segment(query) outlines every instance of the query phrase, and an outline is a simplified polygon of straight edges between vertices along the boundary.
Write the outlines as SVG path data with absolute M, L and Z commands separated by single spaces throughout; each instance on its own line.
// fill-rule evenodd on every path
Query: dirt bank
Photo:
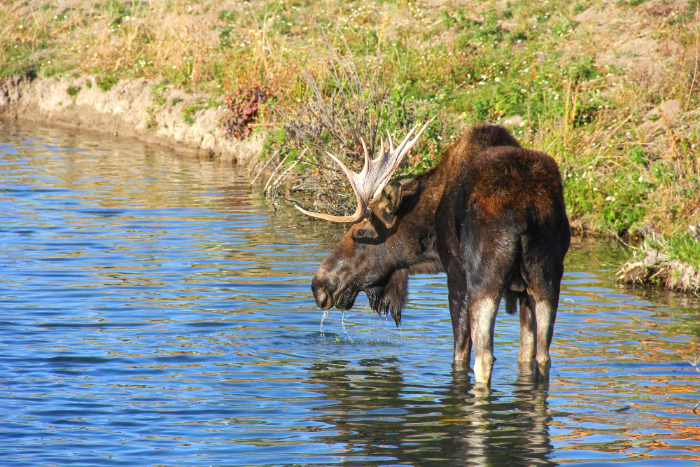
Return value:
M 219 124 L 226 111 L 225 107 L 202 96 L 193 95 L 168 87 L 162 87 L 144 78 L 120 80 L 108 88 L 98 85 L 94 77 L 60 78 L 55 77 L 34 79 L 30 76 L 13 76 L 0 79 L 0 114 L 14 118 L 38 122 L 46 122 L 136 138 L 146 142 L 169 146 L 181 152 L 218 158 L 224 161 L 246 165 L 257 159 L 262 149 L 263 136 L 258 134 L 241 141 L 230 138 Z
M 623 265 L 617 273 L 620 281 L 627 284 L 654 285 L 661 285 L 669 289 L 681 292 L 688 292 L 700 295 L 700 271 L 684 261 L 673 259 L 670 255 L 645 245 L 635 253 L 635 258 Z

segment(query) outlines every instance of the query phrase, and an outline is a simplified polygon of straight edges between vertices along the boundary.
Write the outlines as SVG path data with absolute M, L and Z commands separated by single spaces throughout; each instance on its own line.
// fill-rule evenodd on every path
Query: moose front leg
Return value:
M 449 237 L 441 252 L 441 256 L 447 275 L 449 305 L 454 339 L 454 348 L 453 363 L 455 367 L 465 367 L 469 369 L 472 344 L 470 320 L 467 304 L 467 278 L 461 259 L 454 253 L 460 250 L 456 237 Z M 446 227 L 448 231 L 453 229 Z

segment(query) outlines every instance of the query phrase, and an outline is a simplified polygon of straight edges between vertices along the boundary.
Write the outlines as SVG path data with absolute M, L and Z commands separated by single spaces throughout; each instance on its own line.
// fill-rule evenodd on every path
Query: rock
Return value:
M 648 272 L 646 268 L 642 262 L 633 262 L 629 263 L 626 263 L 617 273 L 620 281 L 627 283 L 638 283 L 643 284 L 647 280 L 647 276 Z
M 641 261 L 634 261 L 626 263 L 617 273 L 618 277 L 621 282 L 637 284 L 654 283 L 661 283 L 667 288 L 685 292 L 699 293 L 700 289 L 700 272 L 687 263 L 677 260 L 671 260 L 669 256 L 654 249 L 646 247 L 642 250 L 643 257 Z

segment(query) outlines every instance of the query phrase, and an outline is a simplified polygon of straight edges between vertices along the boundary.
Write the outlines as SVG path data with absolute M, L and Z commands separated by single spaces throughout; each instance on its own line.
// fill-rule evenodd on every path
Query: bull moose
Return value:
M 304 214 L 329 221 L 353 224 L 334 250 L 324 259 L 311 281 L 316 304 L 324 310 L 335 306 L 344 310 L 352 308 L 359 291 L 365 291 L 372 309 L 379 313 L 389 312 L 399 326 L 408 291 L 408 275 L 446 271 L 450 312 L 454 338 L 454 364 L 469 366 L 471 347 L 475 349 L 474 373 L 477 384 L 489 384 L 494 361 L 493 346 L 495 319 L 501 298 L 505 297 L 505 309 L 510 315 L 520 311 L 520 345 L 518 361 L 547 379 L 551 363 L 549 352 L 558 303 L 564 258 L 570 244 L 570 230 L 564 203 L 561 176 L 556 162 L 544 153 L 523 148 L 507 130 L 499 126 L 485 124 L 474 126 L 445 152 L 436 166 L 411 179 L 388 183 L 402 159 L 425 131 L 427 124 L 416 133 L 416 125 L 396 148 L 389 132 L 387 142 L 382 141 L 378 156 L 371 160 L 363 140 L 364 166 L 359 174 L 351 171 L 333 155 L 328 153 L 348 178 L 357 200 L 357 208 L 351 216 L 335 216 L 312 212 L 297 206 Z

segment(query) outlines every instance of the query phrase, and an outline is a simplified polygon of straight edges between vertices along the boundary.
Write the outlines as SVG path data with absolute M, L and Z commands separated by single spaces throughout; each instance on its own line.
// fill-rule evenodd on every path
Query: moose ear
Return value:
M 402 184 L 399 182 L 393 182 L 385 186 L 383 190 L 382 195 L 383 200 L 386 204 L 387 209 L 391 214 L 395 214 L 397 212 L 402 200 Z

